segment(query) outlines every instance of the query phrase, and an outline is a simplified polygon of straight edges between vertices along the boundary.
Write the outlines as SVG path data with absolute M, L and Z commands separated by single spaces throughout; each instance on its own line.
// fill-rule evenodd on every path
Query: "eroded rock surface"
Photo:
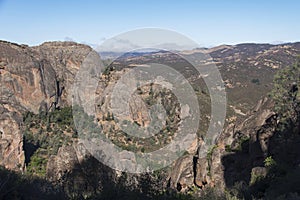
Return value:
M 39 46 L 33 47 L 0 41 L 0 90 L 1 116 L 0 126 L 1 132 L 1 164 L 11 169 L 18 169 L 22 170 L 24 166 L 23 137 L 22 132 L 22 113 L 29 111 L 35 113 L 42 111 L 48 112 L 51 109 L 56 107 L 70 105 L 71 101 L 68 97 L 70 94 L 71 86 L 77 71 L 86 56 L 91 52 L 91 48 L 87 46 L 69 42 L 63 42 L 45 43 Z
M 4 166 L 9 169 L 20 171 L 24 170 L 24 163 L 25 159 L 24 152 L 22 148 L 23 146 L 23 136 L 21 132 L 21 127 L 22 119 L 18 113 L 14 111 L 8 109 L 1 105 L 0 106 L 0 165 Z

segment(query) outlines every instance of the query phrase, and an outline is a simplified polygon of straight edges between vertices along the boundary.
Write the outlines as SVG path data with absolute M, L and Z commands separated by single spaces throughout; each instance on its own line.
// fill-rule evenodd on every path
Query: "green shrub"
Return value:
M 269 167 L 268 168 L 276 166 L 276 161 L 271 157 L 273 156 L 267 156 L 269 157 L 265 158 L 264 163 L 265 167 Z
M 33 175 L 35 175 L 43 177 L 46 175 L 46 171 L 47 159 L 43 157 L 40 156 L 38 152 L 36 152 L 32 157 L 31 155 L 30 162 L 27 167 L 27 173 Z
M 207 158 L 208 164 L 207 168 L 208 172 L 208 176 L 211 176 L 211 163 L 212 157 L 214 150 L 219 146 L 215 145 L 211 147 L 210 148 L 207 153 Z
M 249 142 L 250 138 L 247 136 L 243 135 L 240 139 L 238 143 L 238 145 L 236 149 L 233 150 L 237 151 L 242 151 L 243 150 L 243 146 Z
M 228 152 L 232 152 L 232 150 L 231 145 L 225 145 L 225 151 Z

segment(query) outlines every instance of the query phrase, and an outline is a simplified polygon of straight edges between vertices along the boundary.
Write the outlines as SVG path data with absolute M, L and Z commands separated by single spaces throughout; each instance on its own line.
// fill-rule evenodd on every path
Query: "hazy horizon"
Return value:
M 198 48 L 206 48 L 208 49 L 217 47 L 222 46 L 233 46 L 243 44 L 263 44 L 278 45 L 291 43 L 295 43 L 300 42 L 300 40 L 298 41 L 283 41 L 265 42 L 246 42 L 227 44 L 220 44 L 208 46 L 201 46 L 194 48 L 189 48 L 181 49 L 175 48 L 172 50 L 194 50 Z M 75 42 L 75 43 L 87 45 L 93 48 L 96 48 L 99 44 L 93 44 L 89 43 L 76 41 L 72 40 L 46 40 L 40 43 L 32 45 L 24 43 L 20 43 L 13 41 L 8 40 L 0 39 L 0 41 L 4 41 L 14 43 L 20 45 L 26 45 L 30 47 L 38 46 L 48 42 Z M 137 51 L 143 52 L 148 52 L 159 50 L 164 50 L 164 48 L 162 47 L 160 48 L 155 49 L 151 50 L 147 49 L 144 51 L 143 50 L 143 48 L 141 51 L 139 50 Z M 104 52 L 125 52 L 123 51 L 105 50 L 106 51 L 101 51 Z M 162 46 L 165 44 L 161 44 Z M 100 46 L 101 44 L 100 42 Z
M 245 43 L 286 43 L 299 41 L 300 29 L 298 25 L 300 18 L 297 10 L 300 4 L 300 2 L 291 0 L 287 1 L 266 1 L 262 2 L 258 0 L 248 2 L 242 1 L 224 1 L 218 0 L 201 2 L 193 1 L 187 1 L 183 2 L 175 1 L 148 1 L 142 2 L 133 0 L 131 1 L 90 1 L 86 2 L 80 1 L 39 1 L 35 0 L 25 1 L 15 0 L 17 1 L 0 0 L 0 24 L 3 28 L 0 34 L 0 39 L 21 44 L 26 44 L 32 46 L 38 45 L 47 41 L 59 41 L 72 40 L 79 43 L 92 44 L 99 44 L 105 40 L 121 33 L 132 30 L 147 27 L 152 27 L 173 30 L 182 34 L 190 38 L 196 42 L 202 47 L 212 47 L 225 44 L 230 45 Z

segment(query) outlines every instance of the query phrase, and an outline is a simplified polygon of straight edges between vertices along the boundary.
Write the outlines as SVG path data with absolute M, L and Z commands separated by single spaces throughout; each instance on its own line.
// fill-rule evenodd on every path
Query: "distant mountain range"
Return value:
M 272 87 L 273 76 L 277 70 L 287 66 L 292 65 L 300 54 L 300 42 L 294 43 L 287 43 L 275 45 L 273 44 L 261 44 L 249 43 L 233 45 L 223 45 L 211 48 L 200 48 L 191 50 L 177 51 L 158 50 L 151 52 L 99 52 L 103 59 L 108 58 L 112 60 L 116 59 L 120 63 L 120 67 L 125 64 L 134 66 L 139 63 L 153 62 L 155 61 L 162 62 L 163 58 L 169 59 L 171 58 L 175 60 L 178 59 L 172 53 L 187 56 L 192 59 L 204 58 L 203 54 L 207 55 L 206 59 L 201 59 L 201 64 L 216 64 L 219 68 L 228 91 L 230 101 L 232 100 L 235 105 L 241 109 L 248 109 L 267 93 Z M 252 95 L 245 95 L 250 92 Z

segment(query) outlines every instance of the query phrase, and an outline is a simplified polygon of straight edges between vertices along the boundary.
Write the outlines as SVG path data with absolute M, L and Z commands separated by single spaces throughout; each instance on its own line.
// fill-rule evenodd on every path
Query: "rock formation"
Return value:
M 18 169 L 22 170 L 24 166 L 23 137 L 22 132 L 22 113 L 29 111 L 35 113 L 42 111 L 48 112 L 51 108 L 62 106 L 71 105 L 71 101 L 68 97 L 70 94 L 70 89 L 77 71 L 87 54 L 91 51 L 90 47 L 71 42 L 67 43 L 63 42 L 45 43 L 36 47 L 29 47 L 25 45 L 20 45 L 3 41 L 0 41 L 0 80 L 1 84 L 0 89 L 1 115 L 1 124 L 0 128 L 1 132 L 1 150 L 0 154 L 3 159 L 1 159 L 1 164 L 11 169 Z

